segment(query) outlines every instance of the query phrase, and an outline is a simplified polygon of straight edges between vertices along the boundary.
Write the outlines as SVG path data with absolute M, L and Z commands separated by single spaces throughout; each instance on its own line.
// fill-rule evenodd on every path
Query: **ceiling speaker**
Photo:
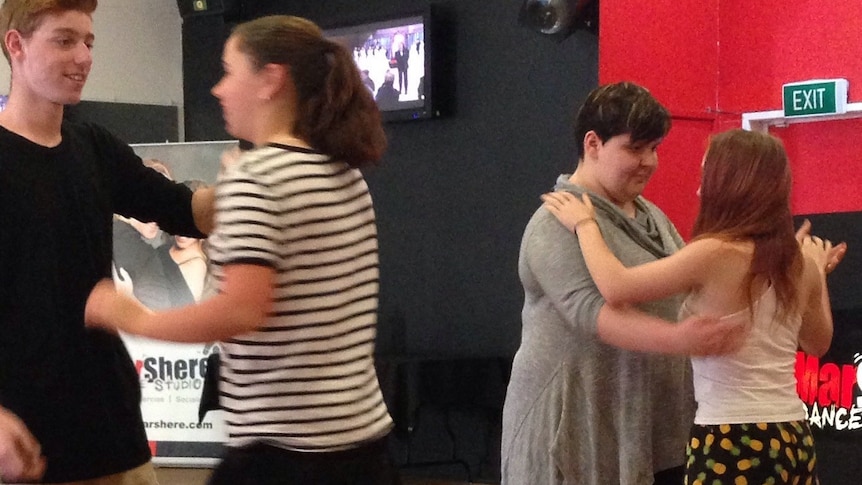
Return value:
M 582 29 L 597 34 L 599 23 L 598 19 L 599 7 L 599 0 L 524 0 L 519 15 L 519 24 L 559 41 L 565 39 L 577 30 Z
M 223 15 L 225 12 L 225 6 L 223 0 L 177 0 L 180 15 L 183 19 L 194 16 L 209 15 Z

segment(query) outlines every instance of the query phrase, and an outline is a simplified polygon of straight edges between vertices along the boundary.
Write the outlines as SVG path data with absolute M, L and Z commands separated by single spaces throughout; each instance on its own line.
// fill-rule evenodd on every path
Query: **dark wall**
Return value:
M 575 162 L 571 128 L 574 108 L 597 83 L 597 37 L 580 31 L 560 44 L 516 24 L 521 0 L 499 2 L 454 2 L 442 4 L 454 23 L 448 43 L 454 50 L 454 67 L 442 75 L 452 76 L 455 83 L 454 115 L 438 119 L 388 124 L 389 148 L 380 167 L 367 172 L 378 215 L 381 267 L 380 351 L 464 355 L 507 356 L 513 354 L 520 339 L 520 312 L 524 297 L 517 275 L 518 250 L 524 225 L 540 203 L 538 195 L 550 189 L 558 173 L 572 170 Z M 223 17 L 186 18 L 183 28 L 186 140 L 226 139 L 218 105 L 208 92 L 220 74 L 221 45 L 229 29 Z M 426 0 L 246 1 L 241 4 L 243 19 L 277 12 L 303 16 L 325 26 L 424 8 Z
M 207 15 L 184 18 L 182 26 L 183 71 L 184 117 L 185 141 L 201 141 L 224 140 L 229 138 L 223 127 L 220 107 L 209 91 L 222 74 L 221 59 L 222 46 L 227 37 L 230 26 L 226 24 L 223 17 Z
M 64 117 L 70 120 L 78 122 L 93 122 L 109 128 L 114 134 L 127 143 L 154 143 L 175 142 L 179 141 L 178 118 L 178 108 L 174 106 L 88 101 L 82 101 L 78 104 L 66 106 L 64 110 Z

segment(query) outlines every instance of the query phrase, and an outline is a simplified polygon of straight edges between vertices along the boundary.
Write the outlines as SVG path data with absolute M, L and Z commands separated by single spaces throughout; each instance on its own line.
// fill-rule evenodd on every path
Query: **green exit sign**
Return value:
M 846 113 L 848 83 L 847 79 L 826 79 L 789 83 L 783 85 L 783 108 L 785 117 L 839 114 Z

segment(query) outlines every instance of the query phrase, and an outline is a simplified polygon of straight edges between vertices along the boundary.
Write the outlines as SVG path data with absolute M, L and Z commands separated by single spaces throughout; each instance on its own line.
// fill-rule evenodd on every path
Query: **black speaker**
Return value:
M 184 19 L 191 17 L 214 15 L 221 15 L 226 23 L 237 23 L 243 20 L 243 0 L 177 0 L 180 15 Z
M 180 15 L 183 19 L 194 16 L 209 15 L 223 15 L 225 12 L 224 0 L 177 0 Z
M 524 0 L 519 13 L 519 24 L 548 36 L 559 42 L 568 37 L 577 30 L 582 29 L 597 34 L 599 26 L 599 0 Z

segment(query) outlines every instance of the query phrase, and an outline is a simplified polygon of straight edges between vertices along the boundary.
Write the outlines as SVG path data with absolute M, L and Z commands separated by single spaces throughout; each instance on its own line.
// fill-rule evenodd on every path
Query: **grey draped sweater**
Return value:
M 515 356 L 503 414 L 502 457 L 502 485 L 653 485 L 653 473 L 683 464 L 687 435 L 693 419 L 694 409 L 690 363 L 685 357 L 625 351 L 602 343 L 597 337 L 597 315 L 605 302 L 588 273 L 576 238 L 544 208 L 537 209 L 525 229 L 519 257 L 519 274 L 525 293 L 520 347 Z M 640 196 L 635 202 L 639 216 L 631 219 L 607 200 L 591 193 L 600 229 L 611 250 L 627 266 L 639 265 L 673 253 L 683 245 L 682 239 L 665 215 L 653 204 Z M 681 298 L 677 297 L 640 305 L 642 311 L 675 322 Z M 555 190 L 565 190 L 580 196 L 585 190 L 568 182 L 569 174 L 559 176 Z

